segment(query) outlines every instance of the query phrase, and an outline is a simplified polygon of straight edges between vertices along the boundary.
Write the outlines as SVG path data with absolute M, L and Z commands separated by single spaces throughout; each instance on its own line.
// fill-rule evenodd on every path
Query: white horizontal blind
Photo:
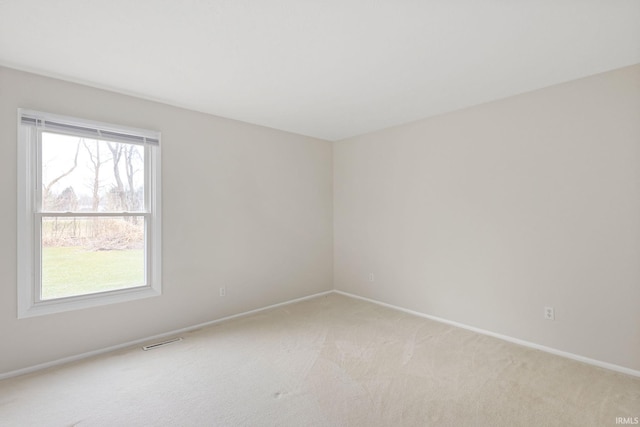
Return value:
M 74 124 L 69 123 L 62 117 L 56 117 L 52 119 L 48 117 L 46 119 L 39 116 L 37 112 L 25 112 L 23 111 L 21 115 L 21 124 L 35 127 L 42 130 L 47 130 L 95 139 L 101 140 L 143 145 L 159 145 L 159 134 L 149 131 L 145 131 L 134 129 L 125 129 L 119 128 L 116 130 L 105 124 L 104 126 L 95 122 L 79 125 L 77 124 L 78 119 L 73 120 Z

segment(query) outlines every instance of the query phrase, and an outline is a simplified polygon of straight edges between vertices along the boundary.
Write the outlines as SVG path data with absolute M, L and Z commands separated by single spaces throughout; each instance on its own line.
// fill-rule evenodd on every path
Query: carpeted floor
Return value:
M 448 426 L 615 426 L 617 417 L 640 417 L 640 378 L 619 374 L 340 295 L 330 294 L 184 334 L 184 341 L 149 351 L 133 348 L 0 382 L 0 426 Z

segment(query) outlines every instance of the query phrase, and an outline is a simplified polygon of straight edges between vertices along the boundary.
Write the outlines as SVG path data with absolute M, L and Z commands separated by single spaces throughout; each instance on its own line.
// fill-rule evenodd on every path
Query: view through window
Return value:
M 20 138 L 24 168 L 21 173 L 26 195 L 19 214 L 25 216 L 23 230 L 19 230 L 20 238 L 32 242 L 24 245 L 33 255 L 29 263 L 33 271 L 33 283 L 19 284 L 27 295 L 27 310 L 41 303 L 49 303 L 79 297 L 107 295 L 120 290 L 153 288 L 153 280 L 159 281 L 159 268 L 152 269 L 154 263 L 159 263 L 159 231 L 159 161 L 159 135 L 152 133 L 106 125 L 45 114 L 28 113 L 22 115 Z M 28 282 L 25 268 L 21 282 Z
M 144 229 L 145 217 L 133 214 L 144 211 L 144 147 L 140 145 L 126 144 L 46 132 L 42 132 L 41 139 L 42 163 L 42 255 L 41 296 L 43 300 L 139 286 L 144 286 Z M 85 212 L 98 213 L 110 213 L 127 212 L 121 216 L 82 216 Z

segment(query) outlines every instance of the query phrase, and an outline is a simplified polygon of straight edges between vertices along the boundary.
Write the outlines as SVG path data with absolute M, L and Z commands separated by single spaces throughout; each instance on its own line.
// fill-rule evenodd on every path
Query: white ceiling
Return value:
M 439 114 L 640 62 L 640 0 L 631 0 L 255 0 L 0 0 L 0 64 L 91 85 L 217 115 L 329 140 L 340 139 Z

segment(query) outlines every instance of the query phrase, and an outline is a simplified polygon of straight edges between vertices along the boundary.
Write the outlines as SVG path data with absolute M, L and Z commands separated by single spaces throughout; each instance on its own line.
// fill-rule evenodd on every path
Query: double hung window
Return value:
M 18 110 L 18 317 L 26 317 L 153 296 L 160 294 L 160 249 L 160 133 L 27 110 Z

